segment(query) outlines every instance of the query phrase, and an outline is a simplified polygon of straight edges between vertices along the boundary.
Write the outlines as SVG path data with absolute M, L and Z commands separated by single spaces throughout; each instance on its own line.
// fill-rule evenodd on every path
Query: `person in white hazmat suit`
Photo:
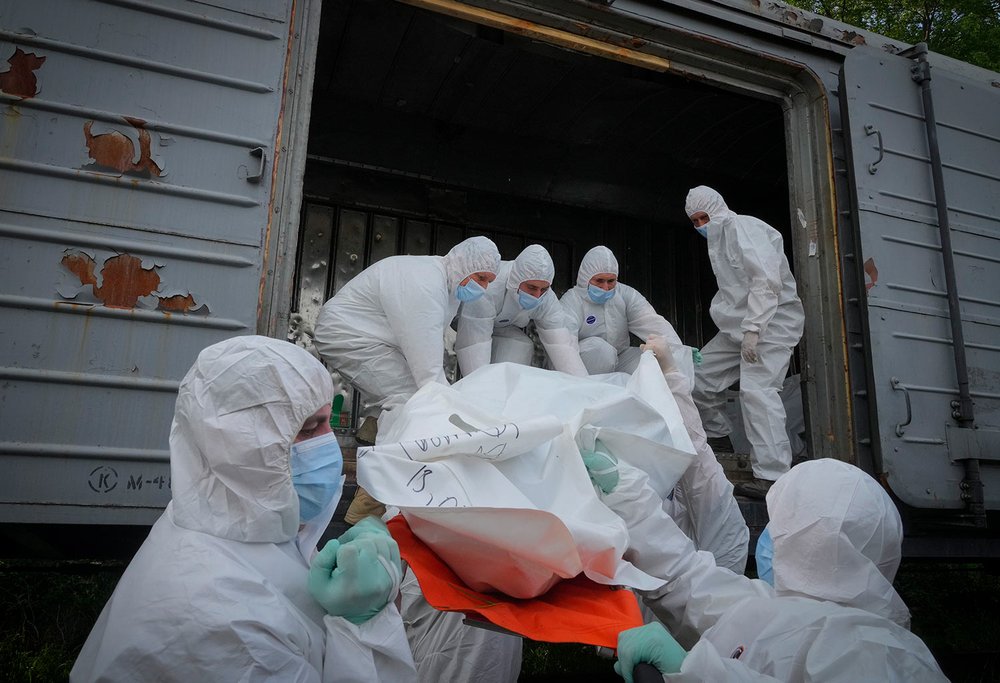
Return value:
M 459 312 L 455 348 L 462 374 L 467 375 L 489 363 L 508 362 L 531 365 L 535 344 L 523 331 L 532 320 L 553 369 L 582 377 L 588 374 L 579 354 L 577 338 L 567 331 L 563 309 L 551 288 L 555 270 L 551 257 L 543 246 L 535 244 L 527 247 L 512 261 L 502 261 L 497 272 L 497 282 L 482 298 L 461 305 Z
M 462 302 L 471 302 L 485 294 L 499 267 L 500 255 L 494 243 L 486 237 L 476 236 L 460 242 L 444 256 L 391 256 L 371 265 L 346 284 L 323 306 L 314 329 L 314 345 L 324 360 L 359 390 L 367 405 L 386 410 L 402 404 L 421 387 L 431 382 L 447 384 L 444 368 L 444 334 Z
M 752 482 L 737 484 L 737 493 L 761 499 L 774 480 L 790 469 L 792 454 L 785 423 L 786 415 L 779 393 L 794 349 L 803 334 L 804 312 L 784 251 L 781 233 L 762 221 L 732 212 L 720 194 L 705 185 L 689 190 L 685 205 L 686 213 L 699 233 L 707 239 L 709 257 L 719 288 L 710 305 L 710 314 L 720 332 L 701 349 L 702 363 L 696 368 L 694 396 L 708 436 L 714 439 L 728 436 L 732 428 L 724 411 L 726 390 L 739 379 L 744 428 L 751 448 Z
M 662 338 L 652 333 L 640 348 L 653 352 L 675 401 L 688 435 L 695 449 L 696 457 L 681 478 L 668 500 L 663 501 L 663 509 L 686 535 L 693 540 L 698 549 L 710 552 L 718 565 L 740 574 L 744 572 L 748 555 L 749 531 L 738 504 L 733 495 L 733 487 L 709 444 L 697 409 L 691 395 L 689 378 L 677 367 L 676 358 Z
M 171 500 L 126 570 L 92 630 L 69 676 L 72 682 L 152 680 L 185 683 L 204 680 L 343 681 L 416 681 L 416 671 L 393 599 L 399 583 L 400 562 L 397 548 L 382 523 L 371 519 L 315 553 L 315 543 L 332 516 L 340 495 L 342 458 L 329 424 L 333 385 L 326 369 L 306 351 L 286 341 L 250 336 L 232 338 L 204 349 L 180 384 L 170 436 Z
M 630 332 L 644 341 L 652 334 L 658 335 L 675 352 L 683 346 L 672 325 L 661 316 L 637 290 L 618 281 L 619 266 L 615 255 L 606 246 L 596 246 L 587 252 L 581 262 L 575 287 L 567 291 L 560 300 L 565 312 L 569 331 L 579 338 L 579 353 L 589 374 L 603 374 L 616 371 L 631 374 L 637 367 L 641 353 L 639 348 L 630 346 Z
M 395 406 L 400 406 L 421 387 L 431 382 L 448 384 L 444 369 L 445 331 L 455 316 L 461 303 L 474 301 L 485 294 L 499 267 L 500 255 L 494 243 L 486 237 L 476 236 L 460 242 L 444 256 L 391 256 L 371 265 L 342 287 L 321 309 L 314 330 L 314 345 L 323 359 L 359 391 L 367 407 L 381 412 L 378 420 L 383 422 Z M 386 509 L 359 487 L 345 518 L 352 525 L 367 515 L 381 516 Z M 373 418 L 369 416 L 357 433 L 360 443 L 374 443 L 376 430 Z
M 681 414 L 685 427 L 698 455 L 675 489 L 673 497 L 664 503 L 665 509 L 684 531 L 696 540 L 698 548 L 713 553 L 720 565 L 741 573 L 745 569 L 749 532 L 732 493 L 733 489 L 709 444 L 691 393 L 691 379 L 681 368 L 680 358 L 691 366 L 692 354 L 682 343 L 671 324 L 658 314 L 643 296 L 634 289 L 616 281 L 619 268 L 616 257 L 607 247 L 597 246 L 588 251 L 581 262 L 576 287 L 566 292 L 561 300 L 571 331 L 579 335 L 580 353 L 591 375 L 616 371 L 631 373 L 638 364 L 643 348 L 648 347 L 655 355 Z M 646 341 L 644 347 L 629 347 L 630 332 Z
M 890 498 L 874 479 L 855 467 L 829 458 L 801 463 L 782 476 L 767 494 L 769 519 L 756 550 L 759 579 L 751 579 L 717 566 L 711 555 L 698 550 L 661 509 L 659 499 L 641 471 L 620 464 L 618 485 L 602 499 L 627 522 L 631 543 L 625 557 L 644 571 L 668 581 L 660 590 L 644 593 L 644 599 L 662 621 L 619 633 L 617 670 L 630 682 L 632 668 L 639 660 L 654 664 L 670 681 L 773 681 L 830 682 L 883 681 L 947 681 L 923 642 L 909 631 L 909 611 L 891 584 L 901 559 L 902 523 Z
M 420 683 L 437 683 L 445 681 L 466 681 L 478 683 L 516 683 L 521 669 L 523 644 L 522 637 L 465 624 L 463 613 L 438 611 L 426 601 L 414 573 L 407 569 L 401 587 L 401 611 Z

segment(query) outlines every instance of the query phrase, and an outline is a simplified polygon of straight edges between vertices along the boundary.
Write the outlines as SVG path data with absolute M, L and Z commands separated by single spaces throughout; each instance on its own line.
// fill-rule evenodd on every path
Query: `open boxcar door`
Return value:
M 895 495 L 916 508 L 967 508 L 977 525 L 985 522 L 982 505 L 977 511 L 969 506 L 977 488 L 966 460 L 977 460 L 985 493 L 985 509 L 1000 508 L 1000 244 L 1000 88 L 931 67 L 929 80 L 944 192 L 934 184 L 935 157 L 931 152 L 921 86 L 913 75 L 920 62 L 860 46 L 849 53 L 842 68 L 840 92 L 856 213 L 854 220 L 861 254 L 855 255 L 865 277 L 867 319 L 868 391 L 871 401 L 876 466 Z M 938 202 L 946 206 L 957 297 L 974 421 L 959 421 L 954 415 L 960 396 L 948 282 L 938 218 Z

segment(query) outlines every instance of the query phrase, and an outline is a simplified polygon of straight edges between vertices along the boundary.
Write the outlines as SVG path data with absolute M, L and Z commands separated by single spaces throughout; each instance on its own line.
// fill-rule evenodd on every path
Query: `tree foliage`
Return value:
M 1000 0 L 792 0 L 792 4 L 825 16 L 845 22 L 908 43 L 926 42 L 931 50 L 996 71 L 1000 71 Z

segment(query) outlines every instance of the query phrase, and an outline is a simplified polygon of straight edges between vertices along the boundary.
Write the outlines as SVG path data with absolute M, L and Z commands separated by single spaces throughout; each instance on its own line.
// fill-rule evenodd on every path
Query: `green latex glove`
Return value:
M 619 632 L 617 647 L 618 660 L 614 666 L 615 672 L 622 676 L 627 683 L 632 683 L 633 668 L 640 662 L 646 662 L 654 666 L 663 674 L 678 673 L 687 653 L 661 624 L 657 622 Z
M 593 484 L 605 494 L 611 493 L 619 482 L 618 461 L 603 445 L 599 440 L 595 440 L 595 451 L 581 450 L 581 455 L 589 476 Z
M 389 535 L 366 535 L 343 544 L 338 540 L 330 540 L 312 561 L 307 582 L 309 592 L 330 615 L 343 617 L 357 625 L 365 622 L 377 614 L 395 595 L 401 576 L 401 566 L 398 545 Z
M 369 515 L 352 526 L 340 536 L 337 540 L 342 544 L 348 543 L 364 536 L 390 536 L 390 532 L 384 523 L 377 517 Z
M 692 347 L 692 351 L 693 363 L 696 365 L 701 365 L 703 358 L 701 353 L 699 349 Z

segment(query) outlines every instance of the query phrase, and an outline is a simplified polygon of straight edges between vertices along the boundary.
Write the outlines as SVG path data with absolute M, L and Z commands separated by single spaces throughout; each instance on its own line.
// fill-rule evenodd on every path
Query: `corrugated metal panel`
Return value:
M 944 271 L 920 89 L 910 76 L 912 61 L 859 48 L 848 56 L 844 66 L 842 94 L 847 105 L 852 146 L 851 165 L 856 186 L 862 254 L 866 279 L 870 348 L 882 462 L 891 489 L 907 503 L 920 507 L 959 508 L 963 467 L 953 461 L 961 447 L 949 433 L 955 425 L 952 403 L 958 396 Z M 1000 90 L 984 87 L 935 68 L 932 81 L 967 354 L 976 425 L 986 444 L 1000 427 L 1000 117 Z M 987 507 L 1000 508 L 1000 468 L 983 466 Z
M 176 386 L 200 349 L 224 337 L 255 332 L 264 238 L 268 221 L 273 151 L 280 111 L 291 2 L 284 0 L 248 3 L 108 0 L 42 0 L 1 2 L 0 58 L 10 65 L 0 76 L 0 298 L 4 322 L 0 337 L 0 448 L 5 476 L 0 477 L 0 499 L 4 519 L 32 519 L 37 512 L 26 505 L 66 506 L 68 520 L 82 522 L 113 521 L 98 508 L 146 508 L 151 516 L 169 500 L 168 434 Z

